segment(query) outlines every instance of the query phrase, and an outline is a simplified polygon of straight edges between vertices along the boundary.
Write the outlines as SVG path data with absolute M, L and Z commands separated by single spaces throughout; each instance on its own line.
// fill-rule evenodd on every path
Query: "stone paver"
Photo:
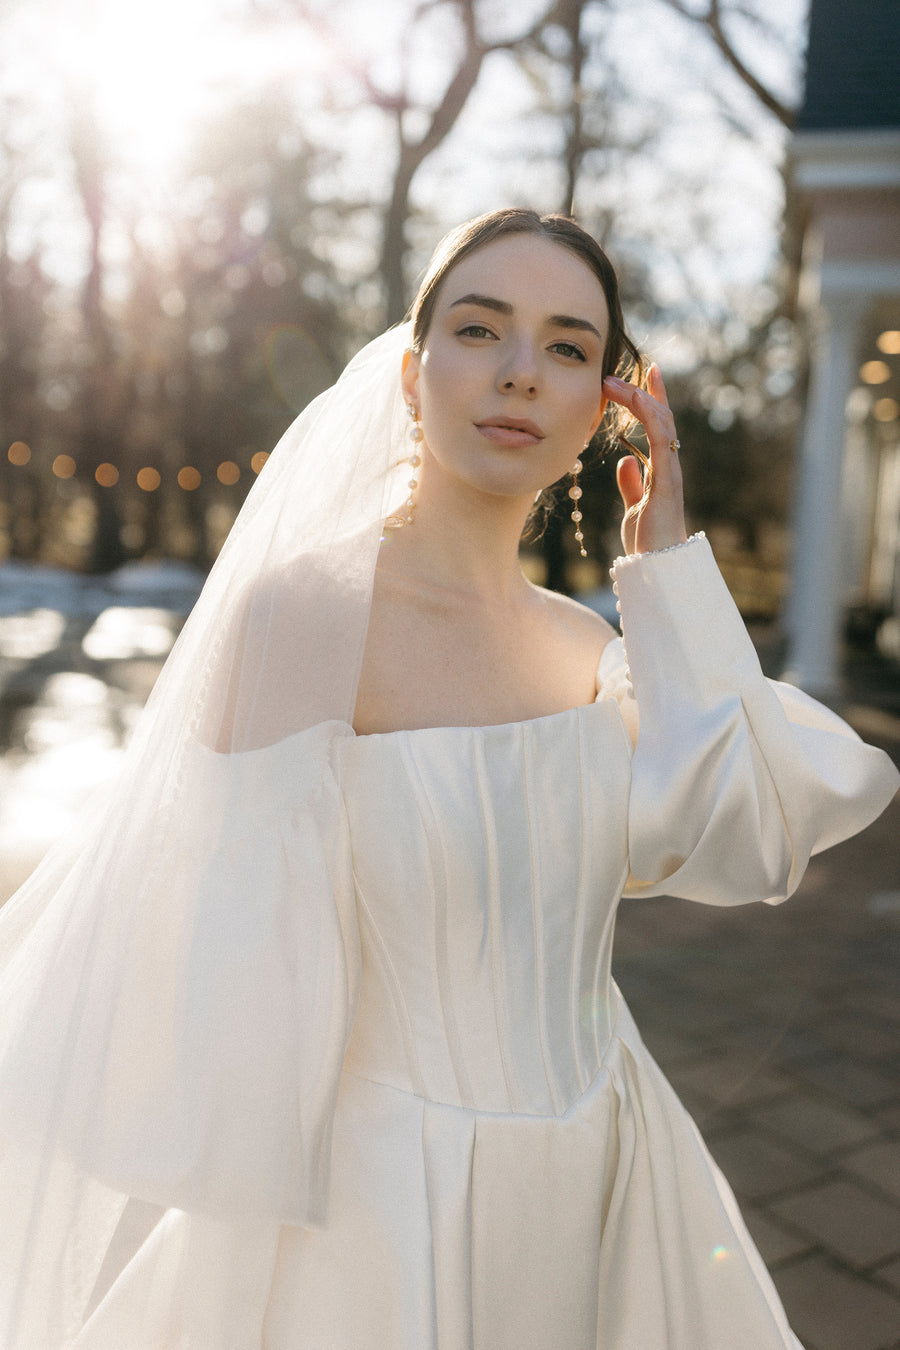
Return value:
M 877 1267 L 874 1273 L 878 1280 L 883 1282 L 889 1285 L 900 1294 L 900 1259 L 898 1259 Z
M 862 1178 L 888 1195 L 900 1205 L 900 1138 L 895 1139 L 882 1139 L 878 1142 L 842 1158 L 841 1163 L 843 1170 Z
M 770 1207 L 771 1212 L 793 1228 L 839 1256 L 850 1265 L 861 1269 L 881 1263 L 900 1254 L 900 1214 L 896 1205 L 876 1196 L 849 1180 L 837 1179 L 816 1185 L 798 1194 L 774 1202 Z
M 808 1350 L 894 1350 L 900 1340 L 899 1303 L 890 1292 L 854 1277 L 822 1256 L 812 1256 L 775 1270 L 774 1280 L 784 1302 L 795 1331 Z
M 759 1130 L 750 1122 L 724 1132 L 705 1130 L 710 1150 L 729 1179 L 739 1198 L 758 1200 L 782 1194 L 788 1189 L 807 1184 L 819 1175 L 819 1166 L 815 1160 Z
M 879 1138 L 879 1126 L 858 1111 L 828 1103 L 795 1091 L 776 1101 L 759 1106 L 755 1113 L 757 1121 L 788 1140 L 822 1156 Z
M 770 1267 L 808 1253 L 813 1245 L 810 1240 L 778 1224 L 766 1211 L 751 1204 L 745 1204 L 742 1211 L 749 1230 L 764 1260 Z

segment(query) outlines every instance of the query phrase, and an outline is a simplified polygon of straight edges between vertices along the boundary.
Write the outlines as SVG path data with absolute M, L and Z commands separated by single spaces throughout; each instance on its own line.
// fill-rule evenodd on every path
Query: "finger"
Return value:
M 619 459 L 616 468 L 616 475 L 617 483 L 626 511 L 635 506 L 642 500 L 644 488 L 643 481 L 639 465 L 633 456 L 627 455 Z
M 659 402 L 663 404 L 667 407 L 669 406 L 667 394 L 664 382 L 659 368 L 656 363 L 652 363 L 648 370 L 647 387 L 651 395 Z
M 662 397 L 658 398 L 649 390 L 644 390 L 633 384 L 615 377 L 607 377 L 603 384 L 604 391 L 610 400 L 626 408 L 644 427 L 649 437 L 668 442 L 674 434 L 674 424 L 671 412 L 665 399 L 665 392 L 661 377 L 657 372 L 655 379 L 655 387 Z

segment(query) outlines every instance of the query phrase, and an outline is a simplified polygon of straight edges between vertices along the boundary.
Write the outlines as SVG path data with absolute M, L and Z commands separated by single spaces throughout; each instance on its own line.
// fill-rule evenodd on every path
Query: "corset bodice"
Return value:
M 488 1111 L 544 1115 L 563 1113 L 594 1078 L 610 1034 L 610 953 L 615 906 L 627 873 L 626 818 L 630 749 L 615 703 L 607 701 L 531 721 L 478 728 L 435 728 L 360 737 L 346 744 L 345 784 L 363 952 L 360 1005 L 345 1065 L 348 1071 L 443 1102 Z

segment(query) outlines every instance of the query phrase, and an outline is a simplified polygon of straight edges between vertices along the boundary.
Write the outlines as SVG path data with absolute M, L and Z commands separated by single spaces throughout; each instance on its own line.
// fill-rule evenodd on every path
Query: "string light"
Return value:
M 112 463 L 104 462 L 97 467 L 94 476 L 97 483 L 103 487 L 110 487 L 115 486 L 119 479 L 119 471 Z
M 886 382 L 890 377 L 890 369 L 886 362 L 878 360 L 871 360 L 864 363 L 860 369 L 860 376 L 863 382 L 872 385 Z
M 74 459 L 69 454 L 60 454 L 55 457 L 52 466 L 52 471 L 57 478 L 64 479 L 68 479 L 74 476 L 77 467 Z
M 886 330 L 880 334 L 877 340 L 877 345 L 879 349 L 886 354 L 900 354 L 900 330 Z
M 159 489 L 163 481 L 160 472 L 152 466 L 145 466 L 136 471 L 136 484 L 142 491 L 151 492 Z M 55 477 L 65 480 L 73 478 L 77 472 L 77 462 L 70 454 L 61 453 L 52 460 L 51 470 Z M 236 461 L 226 460 L 219 463 L 216 469 L 216 476 L 219 482 L 226 486 L 236 485 L 241 479 L 243 470 Z M 106 488 L 114 486 L 119 482 L 121 474 L 120 468 L 108 461 L 96 466 L 93 476 L 98 485 Z M 21 467 L 30 463 L 32 459 L 32 450 L 24 441 L 15 441 L 8 447 L 7 458 L 12 465 Z M 176 475 L 177 484 L 185 491 L 192 491 L 199 487 L 202 481 L 202 475 L 196 467 L 188 465 L 181 468 Z M 260 451 L 253 454 L 250 462 L 253 473 L 258 475 L 268 458 L 269 452 Z
M 225 461 L 220 463 L 217 469 L 217 478 L 222 485 L 230 486 L 235 484 L 239 481 L 241 472 L 239 467 L 234 461 Z
M 196 468 L 192 466 L 186 466 L 179 471 L 177 475 L 177 481 L 180 487 L 186 491 L 192 491 L 199 487 L 202 480 L 202 476 Z
M 150 492 L 155 491 L 160 485 L 161 481 L 161 477 L 158 471 L 152 467 L 143 467 L 137 473 L 136 480 L 138 485 L 143 491 Z

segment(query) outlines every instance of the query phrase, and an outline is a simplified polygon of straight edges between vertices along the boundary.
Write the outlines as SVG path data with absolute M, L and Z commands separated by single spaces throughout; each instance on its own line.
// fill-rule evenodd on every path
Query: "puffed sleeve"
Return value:
M 331 1126 L 343 1056 L 355 1010 L 359 957 L 346 817 L 331 758 L 341 724 L 324 724 L 258 750 L 225 756 L 195 742 L 188 750 L 173 818 L 160 827 L 157 854 L 143 856 L 139 873 L 125 838 L 97 879 L 76 872 L 20 947 L 2 990 L 20 993 L 4 1010 L 0 1044 L 4 1073 L 0 1118 L 4 1138 L 20 1141 L 20 1164 L 58 1156 L 115 1193 L 212 1216 L 270 1216 L 287 1223 L 321 1223 L 327 1210 Z
M 620 559 L 612 570 L 622 618 L 624 644 L 610 644 L 601 667 L 601 696 L 616 698 L 633 743 L 628 842 L 631 875 L 625 892 L 635 895 L 668 894 L 713 904 L 783 900 L 795 890 L 812 855 L 862 830 L 886 807 L 900 782 L 900 776 L 886 753 L 865 744 L 839 717 L 797 689 L 765 678 L 751 641 L 702 535 L 677 548 Z

